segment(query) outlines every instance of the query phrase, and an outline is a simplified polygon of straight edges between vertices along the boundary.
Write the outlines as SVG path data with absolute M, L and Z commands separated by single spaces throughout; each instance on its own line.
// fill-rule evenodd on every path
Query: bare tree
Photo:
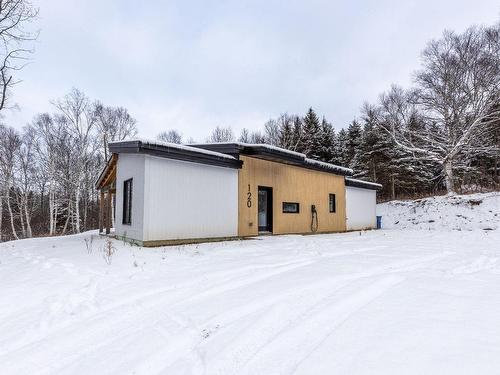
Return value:
M 250 143 L 250 133 L 248 129 L 244 128 L 243 128 L 240 133 L 240 135 L 238 139 L 239 142 L 246 143 Z
M 173 130 L 164 131 L 158 134 L 157 139 L 160 141 L 169 143 L 180 144 L 182 143 L 182 135 L 176 130 L 171 129 Z
M 100 144 L 97 140 L 94 132 L 97 122 L 96 114 L 87 96 L 80 90 L 73 88 L 70 93 L 63 98 L 54 102 L 54 106 L 58 109 L 59 113 L 56 117 L 56 120 L 64 124 L 69 133 L 69 144 L 72 146 L 70 151 L 72 162 L 68 166 L 71 172 L 68 176 L 68 183 L 72 188 L 72 193 L 68 198 L 68 217 L 65 228 L 70 221 L 74 228 L 75 232 L 79 233 L 81 229 L 80 204 L 82 189 L 85 179 L 85 172 L 89 170 L 89 165 L 92 161 L 92 158 Z
M 272 145 L 279 146 L 280 144 L 280 129 L 279 122 L 273 119 L 271 119 L 264 124 L 264 131 L 265 143 Z
M 489 28 L 470 28 L 461 34 L 446 31 L 442 39 L 430 43 L 423 53 L 423 69 L 416 74 L 417 89 L 413 92 L 401 94 L 394 90 L 382 98 L 382 105 L 386 108 L 390 121 L 383 127 L 392 137 L 398 146 L 416 155 L 439 163 L 442 167 L 447 193 L 455 193 L 454 168 L 458 159 L 465 156 L 465 150 L 471 151 L 471 147 L 477 147 L 476 151 L 495 151 L 492 145 L 478 145 L 473 142 L 475 138 L 490 131 L 492 124 L 497 124 L 500 117 L 500 25 Z M 426 123 L 425 127 L 412 128 L 417 116 L 422 116 Z
M 21 143 L 18 154 L 18 165 L 15 184 L 18 204 L 19 216 L 23 237 L 32 237 L 31 214 L 32 211 L 34 190 L 38 164 L 36 157 L 36 130 L 30 126 L 26 126 L 21 137 Z
M 0 111 L 6 107 L 8 97 L 10 88 L 20 81 L 14 79 L 14 72 L 23 68 L 27 61 L 31 49 L 26 45 L 31 41 L 35 40 L 39 36 L 37 32 L 30 30 L 30 24 L 38 16 L 38 11 L 28 0 L 2 0 L 0 3 Z
M 12 194 L 12 189 L 17 159 L 20 147 L 21 147 L 21 139 L 18 133 L 15 129 L 2 126 L 0 128 L 0 164 L 3 198 L 6 202 L 9 215 L 12 234 L 15 239 L 19 239 L 18 234 L 15 226 L 14 215 L 11 202 Z
M 121 107 L 113 107 L 105 106 L 100 102 L 96 102 L 94 105 L 94 113 L 96 120 L 97 130 L 101 139 L 100 143 L 101 153 L 103 156 L 104 162 L 108 160 L 108 142 L 122 140 L 136 136 L 137 134 L 136 120 L 131 116 L 125 108 Z
M 234 135 L 232 129 L 229 127 L 224 128 L 218 126 L 212 131 L 211 135 L 207 138 L 207 142 L 210 143 L 215 143 L 230 142 L 234 140 Z

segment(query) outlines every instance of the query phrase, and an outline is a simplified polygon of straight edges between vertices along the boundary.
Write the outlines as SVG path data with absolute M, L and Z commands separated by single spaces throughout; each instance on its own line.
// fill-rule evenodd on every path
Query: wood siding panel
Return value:
M 318 232 L 340 232 L 346 230 L 345 191 L 345 184 L 344 177 L 325 172 L 317 171 L 241 155 L 240 158 L 243 162 L 243 167 L 238 173 L 238 207 L 239 211 L 238 228 L 238 236 L 254 236 L 258 234 L 257 210 L 258 186 L 264 186 L 273 188 L 273 234 L 300 233 L 311 233 L 311 205 L 315 204 L 318 215 Z M 300 214 L 282 213 L 282 202 L 298 202 L 300 206 Z M 329 213 L 329 193 L 336 194 L 336 213 Z M 251 203 L 250 208 L 248 201 L 249 194 Z

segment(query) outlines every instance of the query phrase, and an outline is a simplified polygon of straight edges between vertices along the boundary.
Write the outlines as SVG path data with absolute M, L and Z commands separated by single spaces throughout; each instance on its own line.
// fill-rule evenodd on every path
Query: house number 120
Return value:
M 248 184 L 247 202 L 247 207 L 250 208 L 251 208 L 252 204 L 251 198 L 252 196 L 250 189 L 250 184 Z

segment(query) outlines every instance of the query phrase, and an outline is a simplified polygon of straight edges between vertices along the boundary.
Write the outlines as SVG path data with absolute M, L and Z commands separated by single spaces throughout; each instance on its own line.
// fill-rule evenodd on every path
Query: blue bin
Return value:
M 381 229 L 382 225 L 382 216 L 376 216 L 376 227 L 377 229 Z

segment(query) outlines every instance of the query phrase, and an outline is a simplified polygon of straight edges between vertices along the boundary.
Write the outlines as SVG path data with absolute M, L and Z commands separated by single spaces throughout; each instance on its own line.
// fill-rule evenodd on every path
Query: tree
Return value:
M 334 144 L 334 149 L 332 158 L 331 162 L 338 165 L 347 167 L 349 165 L 349 161 L 347 155 L 347 132 L 345 129 L 341 129 L 338 133 L 337 137 Z
M 423 52 L 423 67 L 416 75 L 416 90 L 402 94 L 396 93 L 394 89 L 387 95 L 384 101 L 395 107 L 391 112 L 397 113 L 402 121 L 392 122 L 383 128 L 393 139 L 398 146 L 414 154 L 419 158 L 425 158 L 441 165 L 447 192 L 452 195 L 456 190 L 455 181 L 455 170 L 457 162 L 476 151 L 491 153 L 495 152 L 495 147 L 491 145 L 480 145 L 474 142 L 477 137 L 490 131 L 491 125 L 499 123 L 500 115 L 500 23 L 492 27 L 471 27 L 461 34 L 447 31 L 442 38 L 431 42 Z M 416 131 L 410 128 L 411 119 L 408 115 L 418 115 L 424 118 L 426 126 Z
M 295 150 L 296 146 L 294 138 L 294 116 L 290 116 L 285 113 L 280 116 L 277 121 L 278 121 L 279 132 L 278 137 L 278 143 L 280 147 L 291 150 Z
M 16 171 L 18 154 L 22 143 L 21 138 L 16 129 L 0 126 L 0 168 L 3 198 L 6 202 L 9 215 L 12 234 L 15 239 L 19 239 L 15 224 L 15 220 L 11 201 L 12 199 L 12 189 L 14 181 L 14 175 Z
M 356 155 L 359 151 L 359 148 L 362 141 L 362 128 L 357 120 L 353 120 L 347 129 L 346 138 L 346 157 L 347 165 L 353 168 L 352 164 Z
M 250 141 L 250 133 L 248 129 L 244 128 L 241 131 L 240 136 L 238 139 L 239 142 L 245 143 L 249 143 Z
M 217 126 L 211 133 L 207 140 L 208 143 L 217 143 L 230 142 L 234 140 L 234 135 L 232 130 L 229 126 L 225 128 Z
M 279 146 L 280 144 L 280 127 L 278 121 L 271 119 L 264 124 L 264 139 L 266 144 L 274 145 L 275 146 Z
M 157 139 L 164 142 L 177 144 L 181 144 L 182 142 L 182 136 L 178 131 L 174 130 L 167 130 L 169 131 L 164 131 L 158 134 Z
M 98 101 L 93 104 L 97 130 L 101 138 L 100 145 L 101 153 L 104 162 L 108 160 L 108 144 L 109 142 L 122 140 L 136 136 L 137 134 L 136 120 L 131 116 L 125 108 L 121 107 L 112 107 L 103 105 L 102 103 Z
M 332 125 L 323 117 L 321 127 L 322 127 L 321 136 L 321 149 L 320 160 L 326 162 L 330 162 L 334 159 L 335 149 L 335 132 Z
M 307 157 L 318 160 L 321 158 L 321 140 L 322 138 L 321 129 L 318 117 L 312 108 L 309 109 L 306 115 L 303 119 L 302 130 L 302 152 L 307 155 Z
M 66 166 L 68 172 L 67 177 L 68 198 L 67 217 L 65 230 L 70 222 L 77 234 L 81 231 L 80 201 L 82 190 L 86 181 L 86 175 L 92 162 L 92 158 L 99 147 L 94 131 L 96 130 L 97 119 L 96 114 L 87 96 L 80 90 L 73 88 L 70 93 L 53 103 L 59 113 L 56 116 L 56 120 L 68 130 L 68 140 L 67 145 L 71 146 L 66 159 L 69 163 Z
M 38 11 L 28 0 L 4 0 L 0 2 L 0 111 L 6 107 L 9 96 L 9 90 L 19 81 L 15 79 L 14 73 L 23 68 L 31 50 L 28 44 L 37 38 L 38 33 L 31 31 L 29 27 L 31 23 L 38 15 Z

